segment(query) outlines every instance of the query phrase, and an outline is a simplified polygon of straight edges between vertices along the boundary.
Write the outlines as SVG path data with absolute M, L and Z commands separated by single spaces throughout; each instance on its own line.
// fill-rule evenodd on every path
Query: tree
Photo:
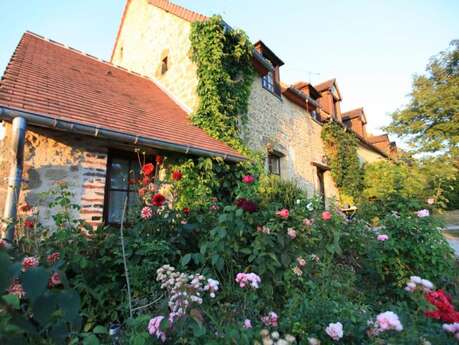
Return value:
M 392 122 L 385 130 L 406 138 L 416 153 L 435 152 L 442 152 L 453 158 L 459 156 L 459 40 L 455 40 L 450 43 L 450 47 L 432 58 L 427 66 L 425 75 L 415 75 L 412 88 L 407 105 L 395 111 L 392 115 Z

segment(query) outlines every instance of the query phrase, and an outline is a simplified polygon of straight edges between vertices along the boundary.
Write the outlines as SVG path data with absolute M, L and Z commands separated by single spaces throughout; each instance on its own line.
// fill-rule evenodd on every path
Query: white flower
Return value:
M 307 210 L 312 211 L 314 210 L 313 204 L 311 202 L 306 205 Z
M 280 335 L 277 331 L 271 333 L 271 338 L 275 340 L 279 339 Z
M 433 283 L 428 280 L 424 279 L 423 280 L 422 278 L 421 283 L 426 289 L 432 290 L 434 287 Z
M 296 339 L 293 335 L 288 334 L 286 335 L 285 336 L 285 340 L 289 343 L 293 343 L 297 340 Z
M 309 345 L 321 345 L 320 339 L 319 341 L 317 338 L 308 338 L 308 341 Z
M 422 278 L 417 276 L 411 276 L 410 278 L 411 282 L 415 283 L 416 284 L 422 284 Z
M 335 341 L 337 341 L 343 337 L 343 325 L 339 322 L 335 323 L 331 323 L 326 327 L 325 332 Z

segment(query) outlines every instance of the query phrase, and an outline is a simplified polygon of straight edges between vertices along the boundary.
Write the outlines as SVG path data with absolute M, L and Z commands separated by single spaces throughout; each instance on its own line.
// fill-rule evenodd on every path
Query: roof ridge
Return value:
M 202 21 L 208 19 L 208 16 L 204 15 L 200 13 L 189 9 L 180 5 L 178 5 L 168 0 L 149 0 L 149 4 L 157 7 L 163 9 L 163 10 L 183 19 L 190 22 L 196 20 Z
M 77 54 L 82 55 L 98 62 L 102 63 L 111 67 L 133 75 L 150 81 L 155 82 L 152 78 L 146 75 L 141 74 L 132 70 L 130 70 L 122 66 L 114 64 L 106 60 L 102 59 L 90 54 L 83 51 L 54 40 L 38 34 L 28 30 L 23 34 L 23 38 L 26 34 L 45 41 L 49 43 L 65 49 L 72 52 Z

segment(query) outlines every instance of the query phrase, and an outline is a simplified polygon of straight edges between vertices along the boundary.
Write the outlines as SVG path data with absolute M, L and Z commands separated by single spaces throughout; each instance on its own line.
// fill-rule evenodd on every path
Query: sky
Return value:
M 282 1 L 264 0 L 175 0 L 176 3 L 206 15 L 220 14 L 231 27 L 245 30 L 253 42 L 262 39 L 285 63 L 280 72 L 281 79 L 288 84 L 301 80 L 316 83 L 335 77 L 343 99 L 341 109 L 345 111 L 364 106 L 368 122 L 368 129 L 377 135 L 382 127 L 390 123 L 390 113 L 406 103 L 406 95 L 410 92 L 412 78 L 415 73 L 423 73 L 429 58 L 447 47 L 450 41 L 459 38 L 459 1 L 455 0 L 340 0 L 317 1 L 303 0 L 286 0 Z M 12 1 L 0 0 L 0 74 L 4 70 L 23 32 L 29 30 L 44 36 L 104 59 L 109 60 L 124 5 L 125 0 L 18 0 Z

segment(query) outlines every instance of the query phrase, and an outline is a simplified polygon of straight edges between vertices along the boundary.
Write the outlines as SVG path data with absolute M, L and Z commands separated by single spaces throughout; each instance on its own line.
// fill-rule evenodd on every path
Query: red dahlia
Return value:
M 152 204 L 155 206 L 159 207 L 163 205 L 166 199 L 165 198 L 162 194 L 158 193 L 154 195 L 152 199 Z
M 145 176 L 149 176 L 154 172 L 155 168 L 155 166 L 151 163 L 147 163 L 142 167 L 142 171 Z
M 181 171 L 177 170 L 175 171 L 173 171 L 172 175 L 172 179 L 176 181 L 180 181 L 182 179 L 183 175 Z

